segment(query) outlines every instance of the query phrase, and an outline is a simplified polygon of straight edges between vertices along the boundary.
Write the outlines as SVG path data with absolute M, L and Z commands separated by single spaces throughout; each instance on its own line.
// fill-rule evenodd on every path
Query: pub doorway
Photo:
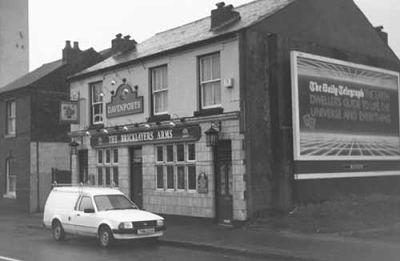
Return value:
M 142 154 L 142 147 L 140 146 L 134 146 L 129 149 L 130 169 L 130 196 L 132 201 L 141 208 L 143 207 L 143 177 Z

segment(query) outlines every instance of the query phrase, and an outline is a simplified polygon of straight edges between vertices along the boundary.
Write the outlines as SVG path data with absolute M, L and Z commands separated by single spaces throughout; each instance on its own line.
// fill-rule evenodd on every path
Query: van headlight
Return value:
M 123 222 L 119 224 L 118 228 L 121 229 L 132 229 L 133 227 L 133 226 L 132 222 Z
M 164 226 L 164 220 L 157 220 L 157 226 L 162 227 L 160 226 Z

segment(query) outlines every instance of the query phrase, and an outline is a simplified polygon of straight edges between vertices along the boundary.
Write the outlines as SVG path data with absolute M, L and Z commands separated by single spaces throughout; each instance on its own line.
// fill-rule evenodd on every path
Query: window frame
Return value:
M 103 83 L 102 81 L 99 81 L 95 82 L 89 83 L 89 87 L 90 105 L 90 117 L 91 125 L 96 125 L 105 123 L 104 122 L 104 99 L 103 87 Z M 95 96 L 94 90 L 98 85 L 100 90 L 99 93 L 99 101 L 94 101 L 95 99 L 94 94 Z M 101 108 L 101 112 L 97 114 L 95 112 L 95 106 L 99 106 Z M 102 120 L 95 121 L 96 117 L 100 117 L 101 119 Z
M 6 180 L 5 185 L 5 194 L 3 195 L 3 199 L 4 198 L 16 199 L 16 192 L 17 176 L 15 175 L 11 175 L 11 159 L 9 158 L 8 157 L 5 161 L 5 176 Z M 13 182 L 15 185 L 15 190 L 13 191 L 10 190 L 11 179 L 15 179 L 15 181 Z
M 205 110 L 215 108 L 222 108 L 222 87 L 221 66 L 221 57 L 220 52 L 215 52 L 207 54 L 199 56 L 198 57 L 198 63 L 197 61 L 198 69 L 198 81 L 199 81 L 198 85 L 199 91 L 198 89 L 199 97 L 199 104 L 200 110 Z M 205 59 L 213 57 L 214 56 L 218 56 L 219 66 L 219 78 L 213 78 L 209 80 L 204 80 L 202 79 L 203 75 L 203 68 L 202 63 Z M 205 105 L 205 101 L 204 96 L 205 93 L 204 88 L 207 85 L 212 83 L 219 83 L 219 101 L 213 104 L 209 105 Z M 215 88 L 213 94 L 215 98 L 215 93 Z
M 190 193 L 197 192 L 197 180 L 196 157 L 196 148 L 195 143 L 191 142 L 181 142 L 183 143 L 164 144 L 160 145 L 160 144 L 155 145 L 154 148 L 156 154 L 155 161 L 155 188 L 157 191 L 182 192 L 188 192 Z M 194 180 L 195 188 L 189 188 L 189 178 L 189 168 L 194 168 Z M 178 161 L 177 152 L 178 154 L 178 146 L 183 146 L 183 161 Z M 168 161 L 167 155 L 169 146 L 172 146 L 173 156 L 173 161 Z M 194 151 L 194 159 L 189 161 L 189 146 L 193 145 Z M 173 176 L 172 180 L 173 184 L 173 189 L 171 186 L 170 173 L 172 167 Z M 158 152 L 162 152 L 162 161 L 158 161 Z M 180 177 L 178 170 L 183 170 L 183 177 Z M 182 182 L 178 182 L 183 178 L 183 189 L 181 186 Z M 163 187 L 160 186 L 162 182 Z
M 158 66 L 151 68 L 150 69 L 149 78 L 150 78 L 151 108 L 152 115 L 156 116 L 169 114 L 168 113 L 169 101 L 168 96 L 169 92 L 168 75 L 168 66 L 169 65 L 166 64 Z M 164 103 L 164 108 L 160 111 L 156 111 L 157 106 L 156 105 L 156 101 L 155 96 L 161 93 L 166 93 L 166 97 Z M 155 84 L 154 86 L 155 78 L 155 74 L 159 72 L 162 73 L 164 72 L 161 70 L 165 70 L 165 77 L 162 78 L 165 82 L 160 85 L 162 85 L 160 89 L 155 89 Z
M 10 99 L 5 101 L 5 107 L 6 105 L 5 114 L 5 137 L 15 137 L 16 135 L 16 127 L 17 111 L 17 107 L 16 100 L 14 99 Z M 13 130 L 10 130 L 10 125 L 14 126 L 13 127 Z M 14 112 L 14 115 L 12 115 L 12 112 Z M 11 121 L 11 125 L 10 123 Z
M 118 148 L 101 148 L 96 150 L 97 159 L 96 163 L 97 173 L 95 180 L 95 185 L 119 187 L 119 152 Z M 100 161 L 99 155 L 102 155 L 102 161 Z M 107 159 L 107 154 L 109 154 L 109 162 Z M 103 181 L 100 185 L 99 181 Z M 100 178 L 101 175 L 101 180 Z

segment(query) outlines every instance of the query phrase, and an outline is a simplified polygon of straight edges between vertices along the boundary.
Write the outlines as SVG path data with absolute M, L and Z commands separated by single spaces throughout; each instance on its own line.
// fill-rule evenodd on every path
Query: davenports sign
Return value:
M 140 130 L 142 131 L 122 132 L 114 134 L 102 135 L 96 135 L 91 137 L 91 146 L 95 147 L 104 146 L 128 145 L 132 145 L 148 143 L 176 142 L 191 141 L 195 141 L 200 139 L 201 135 L 201 130 L 199 125 L 193 125 L 189 126 L 185 125 L 186 126 L 172 127 L 158 127 L 154 129 L 146 131 Z
M 292 52 L 291 60 L 292 64 L 292 89 L 294 156 L 296 160 L 377 160 L 400 159 L 399 102 L 399 73 L 382 69 L 299 52 Z
M 111 118 L 134 114 L 139 113 L 143 113 L 143 96 L 137 97 L 137 91 L 132 91 L 132 88 L 127 84 L 121 84 L 118 88 L 115 94 L 111 97 L 111 102 L 106 104 L 106 114 L 107 118 Z

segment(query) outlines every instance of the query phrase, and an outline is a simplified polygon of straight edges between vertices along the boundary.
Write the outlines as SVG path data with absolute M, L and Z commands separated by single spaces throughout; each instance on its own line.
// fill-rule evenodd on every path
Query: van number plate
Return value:
M 138 235 L 143 235 L 155 233 L 155 229 L 153 228 L 146 228 L 142 229 L 138 229 L 137 232 Z

